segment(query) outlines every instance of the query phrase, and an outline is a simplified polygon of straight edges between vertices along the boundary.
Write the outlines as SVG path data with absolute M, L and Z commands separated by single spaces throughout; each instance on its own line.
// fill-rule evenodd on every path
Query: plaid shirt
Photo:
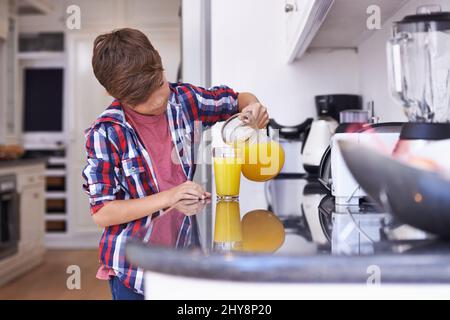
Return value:
M 83 186 L 90 199 L 91 214 L 95 214 L 109 201 L 141 198 L 159 192 L 158 184 L 149 154 L 138 137 L 133 127 L 127 121 L 121 104 L 116 100 L 106 109 L 86 132 L 87 164 L 83 172 L 83 177 L 86 182 Z M 172 139 L 178 155 L 179 161 L 188 180 L 192 180 L 195 169 L 195 148 L 197 137 L 201 137 L 202 130 L 228 118 L 238 112 L 237 93 L 225 86 L 215 87 L 208 90 L 188 84 L 171 84 L 167 112 L 168 121 Z M 149 227 L 151 218 L 145 217 L 125 224 L 116 225 L 105 228 L 100 241 L 99 250 L 100 262 L 105 266 L 112 268 L 121 281 L 128 287 L 139 293 L 143 293 L 143 270 L 129 264 L 125 259 L 125 242 L 128 237 L 134 237 L 142 227 Z M 149 212 L 149 217 L 154 213 Z M 186 223 L 190 223 L 189 218 Z

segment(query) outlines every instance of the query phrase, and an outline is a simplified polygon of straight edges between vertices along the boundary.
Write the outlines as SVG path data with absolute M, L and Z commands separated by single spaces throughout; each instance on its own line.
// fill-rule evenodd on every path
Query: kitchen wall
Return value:
M 316 51 L 308 53 L 300 60 L 288 66 L 286 59 L 285 37 L 286 33 L 286 15 L 284 11 L 285 0 L 260 1 L 256 0 L 213 0 L 212 8 L 212 84 L 226 84 L 239 91 L 249 91 L 257 95 L 264 105 L 268 107 L 270 115 L 280 123 L 287 125 L 301 124 L 307 117 L 315 116 L 314 96 L 321 94 L 344 93 L 359 93 L 358 54 L 352 50 Z M 250 182 L 244 179 L 241 185 L 241 194 L 252 194 L 253 206 L 241 201 L 241 211 L 246 212 L 256 204 L 264 209 L 266 203 L 263 190 L 265 184 Z
M 410 14 L 414 14 L 419 6 L 430 4 L 437 4 L 441 5 L 443 10 L 450 11 L 450 1 L 446 0 L 413 0 L 409 2 L 390 19 L 384 23 L 382 29 L 376 32 L 362 44 L 359 48 L 361 91 L 366 101 L 374 100 L 377 114 L 380 116 L 382 121 L 406 121 L 403 110 L 391 97 L 388 89 L 387 72 L 386 44 L 391 35 L 391 27 L 393 22 L 400 20 L 405 16 Z
M 286 63 L 286 49 L 285 45 L 286 29 L 286 15 L 284 11 L 285 0 L 265 1 L 263 6 L 259 0 L 214 0 L 212 4 L 212 84 L 227 84 L 238 90 L 245 91 L 250 91 L 256 94 L 269 109 L 271 116 L 283 124 L 297 124 L 304 121 L 306 117 L 315 116 L 314 96 L 319 94 L 338 93 L 359 93 L 359 79 L 357 57 L 356 52 L 351 50 L 323 51 L 307 53 L 302 60 L 290 65 Z

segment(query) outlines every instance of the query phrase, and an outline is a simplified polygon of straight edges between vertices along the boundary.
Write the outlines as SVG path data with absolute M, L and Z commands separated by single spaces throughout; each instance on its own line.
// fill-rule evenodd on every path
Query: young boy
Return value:
M 215 87 L 208 90 L 188 84 L 176 84 L 167 82 L 160 56 L 143 32 L 132 29 L 121 29 L 100 36 L 95 40 L 92 63 L 95 75 L 98 80 L 115 100 L 97 119 L 86 134 L 87 165 L 82 174 L 86 182 L 84 188 L 90 199 L 91 212 L 95 223 L 105 229 L 100 241 L 99 255 L 101 266 L 96 277 L 109 280 L 113 299 L 143 299 L 143 271 L 126 262 L 124 252 L 126 238 L 132 236 L 151 219 L 152 214 L 186 199 L 205 199 L 211 195 L 192 180 L 194 173 L 194 133 L 200 122 L 204 129 L 239 112 L 248 111 L 253 114 L 261 129 L 266 126 L 269 118 L 266 110 L 252 93 L 237 93 L 225 86 Z

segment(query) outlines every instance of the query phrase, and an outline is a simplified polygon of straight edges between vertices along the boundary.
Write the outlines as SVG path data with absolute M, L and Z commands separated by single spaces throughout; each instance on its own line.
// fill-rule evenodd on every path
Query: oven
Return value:
M 19 198 L 19 194 L 17 193 L 16 176 L 1 176 L 0 179 L 0 259 L 4 258 L 17 253 L 20 236 L 20 221 Z

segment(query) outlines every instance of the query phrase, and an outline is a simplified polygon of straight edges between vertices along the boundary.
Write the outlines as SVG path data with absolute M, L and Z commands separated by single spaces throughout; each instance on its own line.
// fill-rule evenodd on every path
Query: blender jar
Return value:
M 418 9 L 417 14 L 408 16 L 394 24 L 393 36 L 388 45 L 389 82 L 393 96 L 401 103 L 410 122 L 441 123 L 450 123 L 450 12 L 441 12 L 440 6 L 426 6 Z

